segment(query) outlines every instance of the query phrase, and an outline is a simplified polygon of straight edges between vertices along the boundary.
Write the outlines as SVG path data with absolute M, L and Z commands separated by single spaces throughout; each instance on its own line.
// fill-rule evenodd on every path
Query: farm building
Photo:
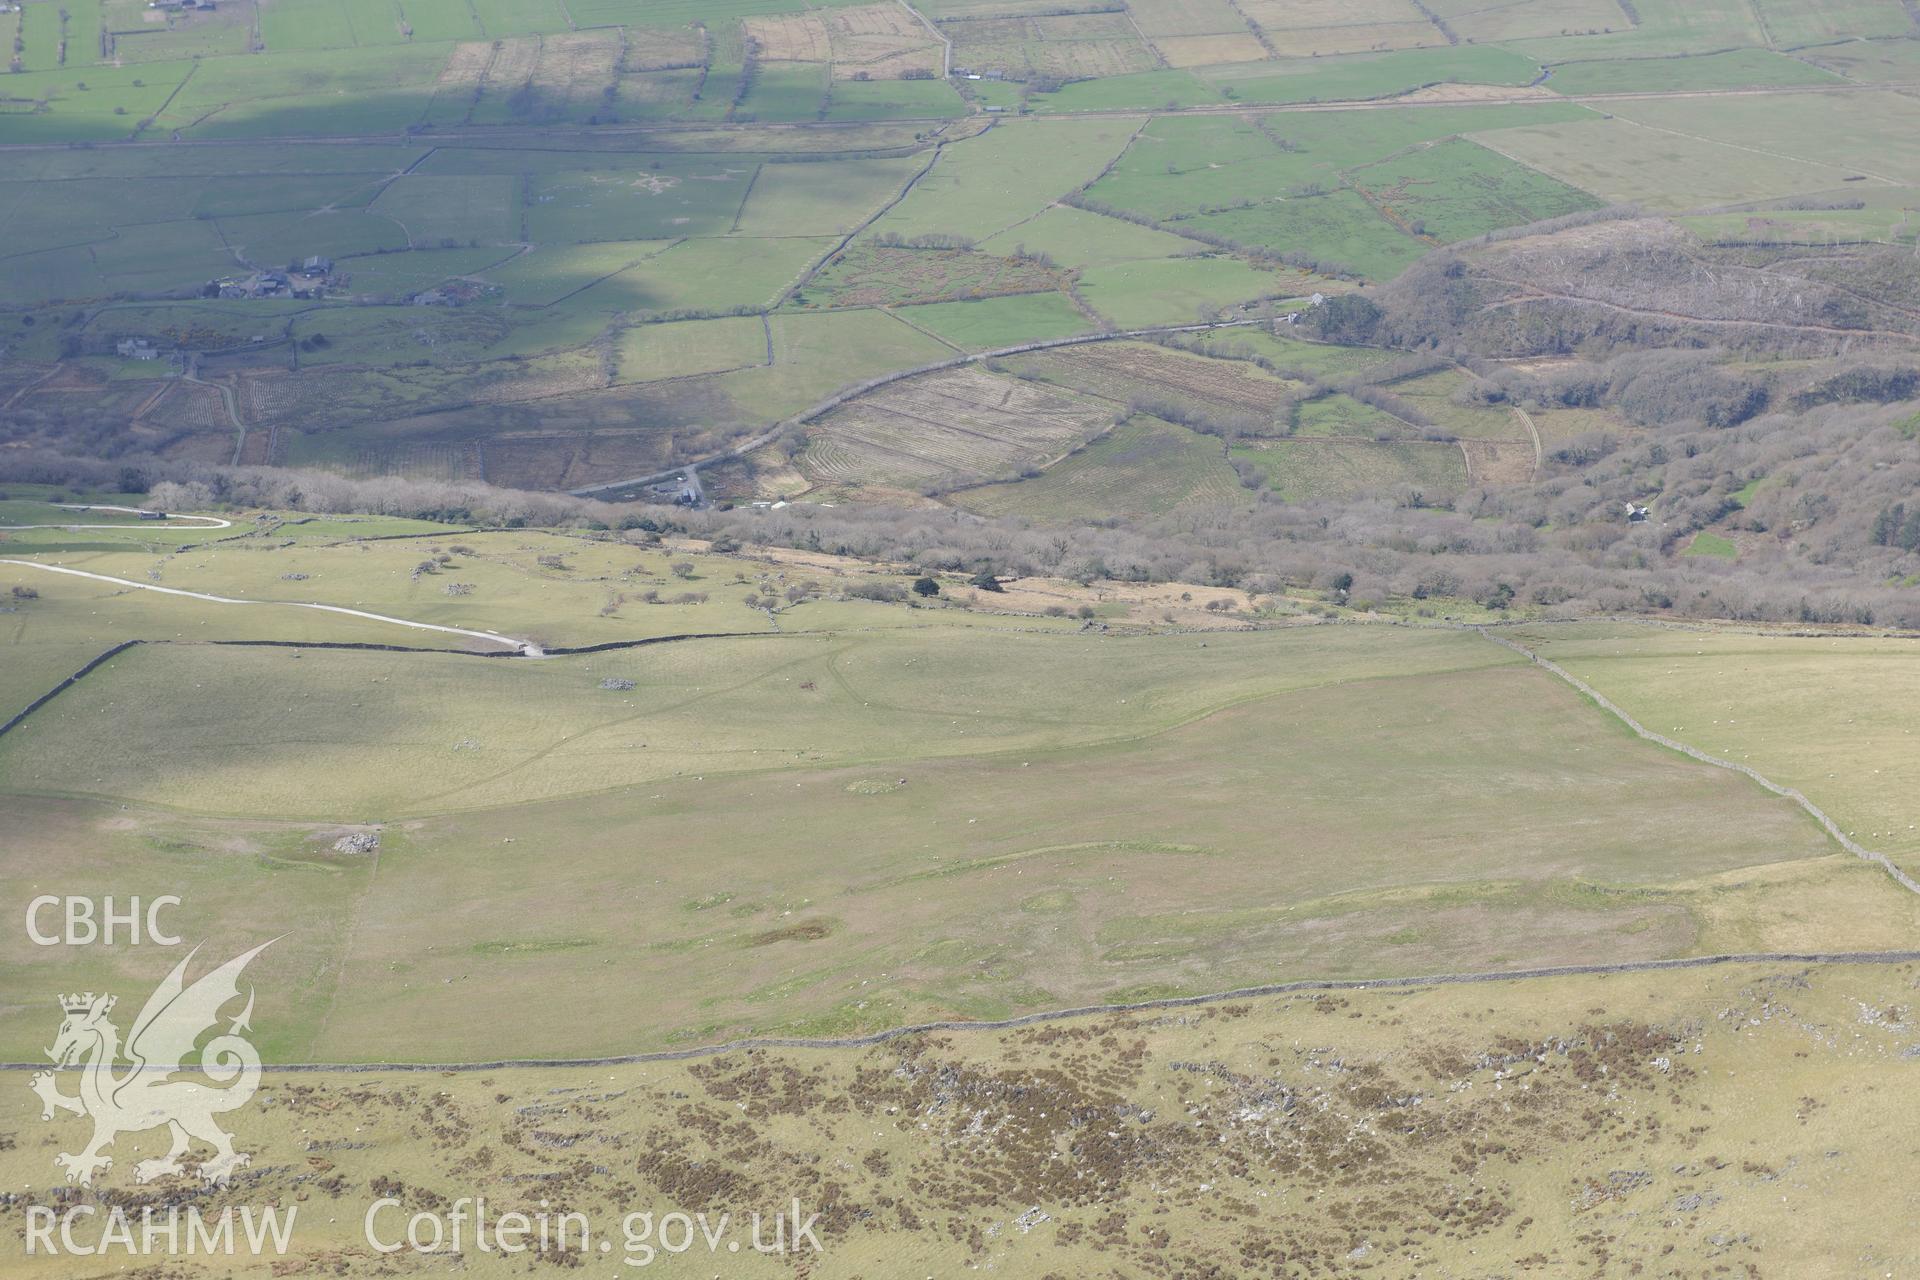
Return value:
M 322 293 L 324 279 L 302 275 L 296 277 L 280 271 L 257 271 L 246 277 L 230 278 L 210 282 L 204 291 L 205 296 L 215 296 L 228 299 L 247 298 L 311 298 Z

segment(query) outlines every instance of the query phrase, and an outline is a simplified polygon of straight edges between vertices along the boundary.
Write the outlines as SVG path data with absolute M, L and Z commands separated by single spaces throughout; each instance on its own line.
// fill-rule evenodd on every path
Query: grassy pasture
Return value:
M 124 655 L 0 747 L 10 786 L 164 793 L 164 804 L 258 808 L 284 819 L 290 799 L 365 820 L 448 806 L 465 812 L 389 828 L 325 1031 L 309 1017 L 283 1039 L 329 1061 L 395 1053 L 382 1028 L 411 1025 L 406 1057 L 466 1057 L 484 1036 L 495 1053 L 615 1052 L 752 1028 L 860 1028 L 950 1009 L 979 1014 L 1095 999 L 1121 991 L 1218 989 L 1285 973 L 1385 973 L 1688 951 L 1702 926 L 1676 881 L 1823 855 L 1825 842 L 1796 812 L 1727 772 L 1685 762 L 1622 735 L 1563 686 L 1471 635 L 1393 630 L 1178 636 L 1129 640 L 922 628 L 884 633 L 745 638 L 525 665 L 417 655 L 169 648 Z M 482 1028 L 447 1003 L 451 984 L 517 1005 L 591 976 L 613 1016 L 589 1021 L 542 1011 Z M 198 842 L 248 826 L 134 810 L 134 824 Z M 335 878 L 293 881 L 268 864 L 279 891 L 328 897 L 321 918 L 357 895 Z M 157 711 L 134 694 L 156 676 L 195 693 L 194 708 Z M 1565 902 L 1542 932 L 1514 929 L 1513 901 Z M 475 814 L 472 802 L 517 794 L 550 801 Z M 633 786 L 556 805 L 564 789 Z M 1643 886 L 1654 895 L 1583 892 L 1594 884 Z M 609 674 L 637 681 L 631 692 L 600 689 Z M 530 865 L 541 868 L 540 893 L 522 894 Z
M 1888 207 L 1872 207 L 1860 209 L 1808 210 L 1770 210 L 1757 213 L 1702 215 L 1676 219 L 1707 244 L 1824 244 L 1858 242 L 1911 243 L 1918 232 L 1909 209 Z
M 387 174 L 371 172 L 292 176 L 277 174 L 265 178 L 252 175 L 201 181 L 201 194 L 190 210 L 195 217 L 221 218 L 284 212 L 310 213 L 321 209 L 364 208 L 381 195 Z M 140 182 L 138 189 L 144 193 L 152 189 L 152 182 Z
M 747 316 L 629 326 L 620 332 L 615 349 L 619 380 L 627 382 L 696 375 L 763 364 L 767 362 L 767 337 L 761 317 Z
M 1434 500 L 1464 489 L 1467 482 L 1465 459 L 1457 445 L 1406 442 L 1376 443 L 1310 439 L 1304 438 L 1235 445 L 1232 456 L 1263 470 L 1272 489 L 1288 501 L 1352 497 L 1360 494 L 1414 489 Z
M 0 602 L 9 611 L 0 615 L 0 720 L 10 717 L 102 651 L 131 639 L 193 643 L 207 638 L 350 641 L 392 644 L 407 634 L 390 625 L 304 610 L 228 608 L 4 564 L 0 569 L 0 596 L 21 585 L 39 593 L 35 600 Z M 34 535 L 14 534 L 0 549 L 7 557 L 24 558 L 33 551 L 74 565 L 73 554 L 122 543 L 172 545 L 207 534 L 135 529 L 127 533 L 40 531 Z M 76 522 L 106 523 L 98 513 L 63 517 Z M 7 522 L 35 511 L 0 512 Z
M 1033 111 L 1042 114 L 1063 114 L 1094 111 L 1133 110 L 1149 111 L 1220 103 L 1226 100 L 1219 89 L 1190 70 L 1166 69 L 1070 83 L 1051 93 L 1035 93 L 1026 100 Z
M 98 177 L 89 176 L 51 179 L 26 176 L 19 180 L 0 182 L 0 207 L 9 221 L 9 254 L 16 256 L 41 247 L 68 247 L 114 238 L 116 227 L 186 220 L 195 213 L 200 197 L 192 194 L 193 180 Z M 57 203 L 44 198 L 50 187 L 62 196 Z
M 1257 190 L 1263 195 L 1308 176 L 1312 162 L 1304 157 L 1282 152 L 1252 121 L 1242 117 L 1167 117 L 1151 120 L 1113 166 L 1088 192 L 1090 199 L 1165 220 L 1200 208 L 1228 205 Z
M 503 265 L 519 254 L 517 249 L 504 247 L 472 249 L 416 249 L 403 253 L 363 256 L 336 263 L 336 271 L 346 279 L 346 288 L 355 294 L 368 294 L 394 298 L 433 287 L 455 277 L 481 274 Z
M 1450 243 L 1509 226 L 1520 225 L 1599 207 L 1600 202 L 1592 196 L 1463 139 L 1456 138 L 1408 151 L 1359 169 L 1353 176 L 1388 220 L 1414 228 L 1439 243 Z
M 677 242 L 670 240 L 623 241 L 601 242 L 579 245 L 552 245 L 536 247 L 485 271 L 484 278 L 503 287 L 515 302 L 537 306 L 550 306 L 603 282 L 619 279 L 633 268 L 669 250 Z M 645 292 L 637 292 L 633 296 L 637 302 Z
M 1097 119 L 1064 122 L 1026 120 L 1000 123 L 982 135 L 948 147 L 906 198 L 873 225 L 873 232 L 892 232 L 906 238 L 929 234 L 957 236 L 967 241 L 983 240 L 1046 208 L 1053 200 L 1094 177 L 1123 148 L 1138 122 L 1129 120 Z
M 714 773 L 1004 754 L 1138 738 L 1246 700 L 1365 670 L 1378 644 L 1339 649 L 1249 636 L 1204 651 L 1175 644 L 1114 645 L 1098 663 L 1038 636 L 919 631 L 897 637 L 762 636 L 516 664 L 448 655 L 230 649 L 196 646 L 135 649 L 62 697 L 60 716 L 30 722 L 0 742 L 0 766 L 23 789 L 79 790 L 198 810 L 342 820 L 353 814 L 455 812 Z M 411 588 L 397 563 L 386 584 L 364 569 L 354 574 L 428 612 L 420 620 L 486 624 L 480 602 L 500 592 L 480 584 L 471 599 L 434 607 L 435 586 Z M 1470 637 L 1406 642 L 1415 669 L 1501 666 L 1500 651 Z M 959 710 L 978 680 L 1008 664 L 1023 672 L 1021 696 L 994 710 Z M 194 706 L 130 703 L 126 693 L 153 677 L 194 692 Z M 82 788 L 68 786 L 54 743 L 94 753 Z M 433 794 L 411 795 L 410 759 L 432 762 Z M 532 589 L 560 604 L 569 585 L 537 570 Z M 182 746 L 158 760 L 145 739 L 170 732 Z M 118 747 L 74 730 L 86 724 L 114 725 Z M 598 684 L 608 674 L 636 679 L 636 690 L 610 694 Z M 713 568 L 698 561 L 689 588 L 714 590 Z M 765 618 L 730 604 L 745 629 L 765 630 Z M 1274 652 L 1296 655 L 1283 671 L 1266 666 Z M 644 557 L 665 579 L 667 553 Z M 468 563 L 451 573 L 477 574 L 485 567 Z M 803 608 L 794 613 L 795 630 L 806 631 Z M 305 735 L 310 752 L 290 750 Z M 303 557 L 326 563 L 318 548 Z
M 1256 65 L 1224 67 L 1201 73 L 1233 100 L 1254 103 L 1287 103 L 1377 99 L 1401 94 L 1433 84 L 1524 86 L 1534 80 L 1541 70 L 1536 62 L 1508 50 L 1487 45 L 1361 54 L 1329 60 L 1285 59 Z
M 171 548 L 208 537 L 138 528 L 121 533 L 15 535 L 10 545 L 60 550 L 59 563 L 104 575 L 251 600 L 312 602 L 345 606 L 421 622 L 530 636 L 548 645 L 579 645 L 665 634 L 764 630 L 766 615 L 750 611 L 718 586 L 746 568 L 737 562 L 538 533 L 467 531 L 413 522 L 354 520 L 315 525 L 270 524 L 259 536 L 174 554 Z M 255 638 L 263 619 L 350 627 L 352 639 L 378 638 L 392 644 L 496 650 L 495 643 L 300 610 L 207 605 L 199 633 L 143 630 L 141 610 L 169 597 L 94 583 L 84 597 L 90 600 L 127 600 L 131 606 L 118 638 L 202 639 Z M 672 598 L 689 591 L 708 591 L 709 601 L 667 605 L 641 601 L 648 589 Z M 694 565 L 695 578 L 683 584 L 668 566 L 683 560 Z M 65 582 L 63 576 L 10 568 L 7 573 Z M 417 575 L 416 567 L 444 552 L 451 560 Z M 469 593 L 448 593 L 452 583 L 466 583 Z M 327 639 L 329 631 L 294 632 Z M 560 558 L 560 566 L 540 562 L 542 556 Z M 97 652 L 75 641 L 74 652 Z M 398 538 L 395 533 L 442 535 Z
M 732 118 L 737 120 L 778 122 L 811 120 L 820 117 L 827 103 L 830 83 L 829 70 L 825 64 L 768 62 L 756 66 L 746 94 L 733 111 Z
M 1851 80 L 1868 83 L 1911 82 L 1920 71 L 1920 43 L 1907 39 L 1866 42 L 1847 42 L 1810 48 L 1796 53 L 1796 59 L 1822 68 Z
M 366 48 L 321 50 L 305 48 L 284 52 L 209 59 L 199 64 L 157 120 L 158 127 L 181 130 L 197 137 L 245 138 L 311 134 L 397 133 L 422 117 L 453 46 L 445 44 L 395 44 Z M 331 30 L 333 24 L 322 21 L 312 24 Z
M 831 121 L 959 117 L 966 114 L 966 104 L 957 91 L 945 81 L 879 80 L 864 82 L 847 79 L 833 79 L 824 119 Z
M 757 172 L 754 162 L 731 158 L 674 158 L 650 161 L 646 168 L 581 170 L 541 173 L 533 178 L 524 216 L 527 237 L 540 244 L 726 234 L 733 226 Z
M 86 250 L 102 284 L 108 293 L 172 289 L 234 270 L 235 261 L 212 224 L 202 220 L 150 224 L 121 233 L 116 238 L 100 242 Z
M 759 169 L 733 228 L 743 236 L 804 236 L 841 235 L 851 231 L 895 195 L 924 162 L 918 157 L 884 159 L 768 164 Z
M 1415 220 L 1402 217 L 1406 227 L 1389 220 L 1357 190 L 1341 189 L 1319 195 L 1274 200 L 1240 209 L 1183 218 L 1168 224 L 1175 227 L 1190 226 L 1203 233 L 1225 237 L 1235 243 L 1253 245 L 1281 252 L 1306 253 L 1320 262 L 1376 280 L 1391 279 L 1432 247 L 1409 231 Z
M 1057 205 L 978 244 L 981 250 L 997 254 L 1027 251 L 1044 254 L 1066 267 L 1105 266 L 1146 259 L 1179 257 L 1206 251 L 1206 246 L 1182 237 L 1066 205 Z
M 224 14 L 182 15 L 163 25 L 144 26 L 136 30 L 116 30 L 110 35 L 112 57 L 119 63 L 140 63 L 243 55 L 248 53 L 251 34 L 251 20 L 237 20 L 233 9 Z
M 518 192 L 514 179 L 504 176 L 460 175 L 409 175 L 398 178 L 382 190 L 371 211 L 391 219 L 403 227 L 411 245 L 422 247 L 512 243 L 518 239 L 519 223 Z
M 1333 380 L 1361 373 L 1397 358 L 1393 352 L 1370 348 L 1346 347 L 1275 334 L 1262 327 L 1247 326 L 1198 340 L 1189 338 L 1187 342 L 1198 342 L 1198 349 L 1227 358 L 1256 357 L 1270 362 L 1288 376 L 1309 379 Z
M 1654 209 L 1676 211 L 1707 206 L 1777 198 L 1831 189 L 1853 171 L 1824 159 L 1805 159 L 1651 129 L 1622 117 L 1493 129 L 1473 135 L 1472 139 L 1505 156 L 1607 200 L 1640 203 Z
M 1755 8 L 1772 42 L 1782 47 L 1790 48 L 1849 40 L 1911 36 L 1914 25 L 1911 13 L 1897 0 L 1796 0 L 1792 4 L 1779 0 L 1756 0 Z
M 195 65 L 184 60 L 124 67 L 93 67 L 21 72 L 0 78 L 0 143 L 39 143 L 120 139 L 130 136 L 142 121 L 156 114 L 187 78 Z
M 1050 292 L 1062 283 L 1061 275 L 1039 263 L 966 250 L 908 248 L 862 243 L 832 257 L 807 285 L 804 302 L 809 305 L 850 306 L 899 305 L 1006 294 Z
M 1665 632 L 1649 628 L 1595 625 L 1527 630 L 1525 642 L 1602 691 L 1649 727 L 1721 757 L 1750 765 L 1777 782 L 1801 789 L 1867 848 L 1883 851 L 1911 870 L 1920 864 L 1920 831 L 1910 798 L 1920 790 L 1920 753 L 1913 744 L 1920 693 L 1911 641 L 1854 637 L 1822 639 L 1715 632 Z
M 1572 62 L 1554 66 L 1547 86 L 1563 94 L 1616 93 L 1758 87 L 1775 87 L 1842 82 L 1841 77 L 1798 58 L 1763 49 L 1740 49 L 1719 53 L 1677 58 L 1641 58 Z
M 850 384 L 864 378 L 952 357 L 952 350 L 899 320 L 876 310 L 814 313 L 781 312 L 769 317 L 776 363 L 814 368 L 838 380 L 835 386 Z
M 1533 3 L 1487 7 L 1478 0 L 1435 0 L 1427 6 L 1462 39 L 1473 44 L 1557 36 L 1576 31 L 1601 35 L 1629 30 L 1635 23 L 1614 0 L 1537 0 Z
M 1867 93 L 1842 97 L 1826 95 L 1758 95 L 1742 98 L 1737 107 L 1728 101 L 1705 98 L 1627 103 L 1615 114 L 1650 128 L 1700 136 L 1729 146 L 1752 147 L 1763 138 L 1762 150 L 1821 167 L 1829 187 L 1858 174 L 1877 182 L 1898 185 L 1920 184 L 1920 103 L 1899 93 Z
M 412 40 L 428 42 L 451 40 L 478 40 L 487 35 L 471 5 L 462 0 L 398 0 L 403 19 L 411 31 Z
M 1296 406 L 1292 423 L 1292 434 L 1303 438 L 1326 437 L 1405 438 L 1417 434 L 1412 427 L 1389 414 L 1343 394 L 1334 393 L 1306 401 Z M 1314 452 L 1295 455 L 1305 462 L 1318 457 Z
M 948 499 L 955 505 L 987 515 L 1017 515 L 1044 522 L 1074 522 L 1116 516 L 1154 516 L 1185 506 L 1246 500 L 1216 442 L 1176 425 L 1136 417 L 1054 465 L 1036 478 L 963 490 Z
M 970 351 L 988 350 L 1044 339 L 1073 336 L 1092 331 L 1095 326 L 1060 293 L 1052 292 L 934 303 L 902 308 L 898 316 L 950 343 Z
M 1738 546 L 1728 538 L 1702 530 L 1696 534 L 1682 554 L 1690 556 L 1704 556 L 1730 560 L 1738 557 Z
M 275 144 L 237 143 L 208 148 L 146 148 L 122 149 L 60 148 L 16 153 L 9 163 L 20 179 L 118 178 L 155 180 L 194 177 L 217 180 L 243 174 L 271 181 L 274 177 L 376 173 L 389 176 L 425 158 L 428 150 L 422 146 L 393 143 L 330 144 L 317 152 L 313 146 L 284 142 Z
M 1165 117 L 1151 122 L 1107 175 L 1088 190 L 1089 199 L 1243 243 L 1302 253 L 1386 279 L 1426 250 L 1410 228 L 1429 222 L 1450 233 L 1469 234 L 1530 219 L 1537 208 L 1563 211 L 1589 205 L 1590 198 L 1497 155 L 1468 151 L 1455 134 L 1532 119 L 1547 121 L 1575 119 L 1587 114 L 1565 103 L 1522 107 L 1460 107 L 1279 114 L 1262 121 L 1231 117 Z
M 1536 37 L 1511 40 L 1515 50 L 1551 63 L 1573 58 L 1646 57 L 1713 53 L 1741 47 L 1768 47 L 1769 41 L 1751 0 L 1633 0 L 1637 21 L 1629 30 L 1609 21 L 1611 33 L 1546 33 Z
M 1439 426 L 1463 438 L 1526 441 L 1530 439 L 1524 425 L 1513 410 L 1504 404 L 1482 405 L 1456 403 L 1454 397 L 1474 380 L 1465 370 L 1451 369 L 1390 384 L 1389 390 L 1422 411 Z
M 623 120 L 655 121 L 680 117 L 693 103 L 693 96 L 702 82 L 701 68 L 674 68 L 658 70 L 621 73 L 618 79 L 615 105 L 618 116 Z
M 1166 324 L 1190 324 L 1206 311 L 1288 292 L 1283 275 L 1223 256 L 1204 256 L 1195 258 L 1140 261 L 1090 269 L 1082 274 L 1078 286 L 1089 307 L 1116 327 L 1124 329 Z
M 348 208 L 324 212 L 300 213 L 268 213 L 219 219 L 217 233 L 243 260 L 263 267 L 278 268 L 316 254 L 338 259 L 409 248 L 408 229 L 396 219 L 381 211 Z M 231 274 L 239 269 L 232 256 L 228 256 L 225 270 L 211 274 Z M 211 232 L 215 224 L 206 223 Z

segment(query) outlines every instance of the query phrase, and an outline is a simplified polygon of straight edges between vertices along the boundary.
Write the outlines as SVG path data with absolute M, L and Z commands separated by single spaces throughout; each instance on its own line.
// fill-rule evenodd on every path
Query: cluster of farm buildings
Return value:
M 203 291 L 203 296 L 225 298 L 292 298 L 301 299 L 322 297 L 331 280 L 334 264 L 330 258 L 316 255 L 307 258 L 289 270 L 257 270 L 246 276 L 222 278 L 208 282 Z

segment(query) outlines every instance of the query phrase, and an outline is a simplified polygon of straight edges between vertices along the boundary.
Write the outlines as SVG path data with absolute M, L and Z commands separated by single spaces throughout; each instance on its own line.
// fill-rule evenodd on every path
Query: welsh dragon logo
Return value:
M 118 1028 L 109 1019 L 117 998 L 90 993 L 60 997 L 65 1018 L 49 1054 L 57 1070 L 79 1068 L 79 1094 L 73 1098 L 60 1093 L 53 1071 L 36 1072 L 30 1086 L 43 1102 L 43 1120 L 53 1119 L 56 1108 L 93 1119 L 92 1139 L 79 1154 L 61 1153 L 54 1158 L 70 1183 L 91 1184 L 96 1173 L 112 1166 L 111 1158 L 100 1153 L 120 1135 L 166 1126 L 171 1132 L 171 1150 L 163 1157 L 140 1161 L 135 1167 L 136 1181 L 143 1183 L 184 1171 L 181 1159 L 196 1139 L 212 1146 L 215 1154 L 199 1163 L 199 1175 L 207 1184 L 224 1184 L 252 1158 L 234 1149 L 232 1138 L 214 1118 L 244 1106 L 257 1090 L 262 1065 L 256 1049 L 238 1033 L 249 1028 L 254 996 L 249 987 L 246 1006 L 223 1032 L 197 1050 L 200 1072 L 218 1088 L 194 1079 L 176 1079 L 204 1033 L 217 1027 L 222 1008 L 240 996 L 239 975 L 271 942 L 246 952 L 188 985 L 184 975 L 198 948 L 175 966 L 145 1003 L 122 1045 Z M 122 1057 L 132 1065 L 120 1070 Z

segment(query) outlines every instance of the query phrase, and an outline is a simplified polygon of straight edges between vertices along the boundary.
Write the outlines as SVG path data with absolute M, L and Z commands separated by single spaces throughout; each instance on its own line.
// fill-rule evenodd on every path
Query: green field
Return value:
M 1205 251 L 1206 246 L 1189 239 L 1064 205 L 1057 205 L 980 243 L 979 248 L 996 253 L 1024 251 L 1045 254 L 1065 266 L 1082 267 L 1109 266 L 1125 262 L 1186 256 Z
M 1137 419 L 1121 425 L 1033 479 L 972 489 L 954 496 L 956 505 L 989 515 L 1020 515 L 1039 520 L 1077 521 L 1104 516 L 1160 514 L 1184 505 L 1237 501 L 1243 496 L 1216 443 L 1183 428 L 1147 419 Z
M 1689 542 L 1684 554 L 1692 556 L 1704 556 L 1725 559 L 1733 559 L 1738 557 L 1738 546 L 1731 540 L 1719 535 L 1701 531 Z
M 1562 686 L 1473 634 L 1379 628 L 1129 639 L 922 627 L 744 637 L 521 664 L 456 656 L 173 645 L 124 653 L 0 743 L 0 767 L 24 816 L 9 847 L 11 877 L 101 805 L 130 804 L 132 817 L 97 839 L 96 875 L 145 850 L 241 840 L 253 857 L 170 865 L 211 928 L 224 900 L 271 894 L 289 922 L 356 916 L 358 938 L 341 979 L 352 991 L 321 1024 L 318 988 L 278 1035 L 283 1051 L 329 1060 L 392 1052 L 380 1029 L 408 1022 L 412 1056 L 526 1052 L 611 1052 L 749 1027 L 883 1026 L 941 1008 L 980 1014 L 1093 999 L 1124 989 L 1218 989 L 1270 975 L 1468 968 L 1595 954 L 1684 952 L 1709 921 L 1686 898 L 1582 895 L 1581 883 L 1663 884 L 1766 862 L 1824 856 L 1825 838 L 1795 810 L 1725 771 L 1686 762 L 1626 737 Z M 443 978 L 502 1001 L 590 974 L 616 1016 L 590 1027 L 555 1007 L 483 1031 L 448 1002 Z M 323 848 L 340 821 L 387 823 L 373 879 Z M 1505 927 L 1515 895 L 1571 895 L 1531 941 Z M 323 963 L 335 931 L 310 928 L 278 964 Z M 631 857 L 673 826 L 684 849 L 672 859 Z M 1011 936 L 999 897 L 1035 904 Z M 1413 925 L 1423 940 L 1382 954 L 1379 939 Z M 543 868 L 537 897 L 509 893 L 531 864 Z M 805 943 L 755 946 L 786 928 Z
M 1555 66 L 1547 83 L 1557 92 L 1568 94 L 1625 93 L 1664 90 L 1769 87 L 1842 83 L 1841 77 L 1803 60 L 1763 49 L 1744 49 L 1699 56 L 1675 58 L 1641 58 L 1568 63 Z
M 1124 147 L 1138 120 L 1095 119 L 1083 121 L 1044 122 L 1025 120 L 998 124 L 979 137 L 946 148 L 908 196 L 872 226 L 875 233 L 892 233 L 907 239 L 929 234 L 959 237 L 971 243 L 985 239 L 1045 210 L 1056 199 L 1095 176 Z
M 1913 641 L 1856 637 L 1823 639 L 1704 632 L 1665 634 L 1644 628 L 1593 626 L 1527 631 L 1526 642 L 1598 688 L 1649 727 L 1720 757 L 1750 765 L 1783 784 L 1800 788 L 1866 847 L 1887 853 L 1912 869 L 1920 860 L 1920 833 L 1906 798 L 1913 793 L 1920 756 L 1912 748 L 1914 706 L 1920 697 L 1913 680 Z
M 1320 437 L 1402 438 L 1415 434 L 1409 425 L 1387 413 L 1342 394 L 1335 393 L 1304 401 L 1297 406 L 1293 418 L 1291 434 L 1305 438 Z M 1319 455 L 1313 451 L 1298 450 L 1289 455 L 1290 465 L 1303 465 Z
M 1910 211 L 1903 208 L 1873 207 L 1860 209 L 1802 210 L 1768 210 L 1757 213 L 1699 215 L 1675 220 L 1709 244 L 1800 244 L 1819 245 L 1854 242 L 1911 243 L 1917 232 Z
M 1707 138 L 1654 130 L 1624 118 L 1591 119 L 1580 122 L 1498 129 L 1474 135 L 1474 140 L 1511 159 L 1528 164 L 1568 184 L 1610 200 L 1640 202 L 1655 209 L 1677 211 L 1738 202 L 1764 200 L 1835 188 L 1855 171 L 1827 160 L 1729 145 Z M 1812 155 L 1824 158 L 1827 150 L 1819 148 Z
M 1061 294 L 1052 292 L 926 304 L 901 308 L 897 316 L 960 348 L 971 351 L 990 350 L 1038 340 L 1074 336 L 1092 331 L 1096 327 Z
M 1080 291 L 1089 306 L 1118 329 L 1149 327 L 1158 324 L 1191 324 L 1216 309 L 1271 297 L 1292 295 L 1292 278 L 1220 254 L 1194 258 L 1132 262 L 1090 269 L 1080 276 Z
M 1532 60 L 1496 46 L 1418 49 L 1333 59 L 1297 59 L 1244 66 L 1215 68 L 1202 73 L 1232 100 L 1259 103 L 1293 103 L 1373 99 L 1393 96 L 1437 83 L 1521 86 L 1536 80 L 1541 68 Z
M 864 243 L 835 254 L 808 282 L 804 294 L 793 297 L 796 305 L 844 307 L 900 305 L 951 300 L 973 300 L 996 295 L 1052 292 L 1065 280 L 1057 269 L 1036 258 L 1001 257 L 984 252 L 944 248 L 912 248 Z
M 616 357 L 621 381 L 639 381 L 690 376 L 766 364 L 768 338 L 761 318 L 748 316 L 630 326 L 620 333 Z
M 1233 246 L 1298 255 L 1379 279 L 1391 278 L 1430 247 L 1502 227 L 1594 207 L 1593 197 L 1451 135 L 1525 119 L 1570 120 L 1585 115 L 1574 108 L 1543 104 L 1505 108 L 1465 107 L 1283 114 L 1266 117 L 1162 117 L 1151 122 L 1110 172 L 1088 190 L 1086 198 L 1097 209 L 1115 209 L 1151 219 L 1165 229 L 1221 239 Z
M 752 190 L 733 227 L 738 234 L 752 236 L 840 235 L 853 231 L 899 191 L 921 165 L 916 158 L 782 164 L 765 165 L 754 178 Z
M 1417 492 L 1427 500 L 1441 500 L 1465 488 L 1467 480 L 1465 461 L 1458 446 L 1409 442 L 1379 444 L 1337 440 L 1310 440 L 1304 430 L 1300 439 L 1235 445 L 1232 456 L 1262 471 L 1270 487 L 1288 501 L 1340 499 L 1367 493 Z M 1342 426 L 1365 427 L 1365 423 L 1337 423 L 1331 434 L 1346 434 Z

